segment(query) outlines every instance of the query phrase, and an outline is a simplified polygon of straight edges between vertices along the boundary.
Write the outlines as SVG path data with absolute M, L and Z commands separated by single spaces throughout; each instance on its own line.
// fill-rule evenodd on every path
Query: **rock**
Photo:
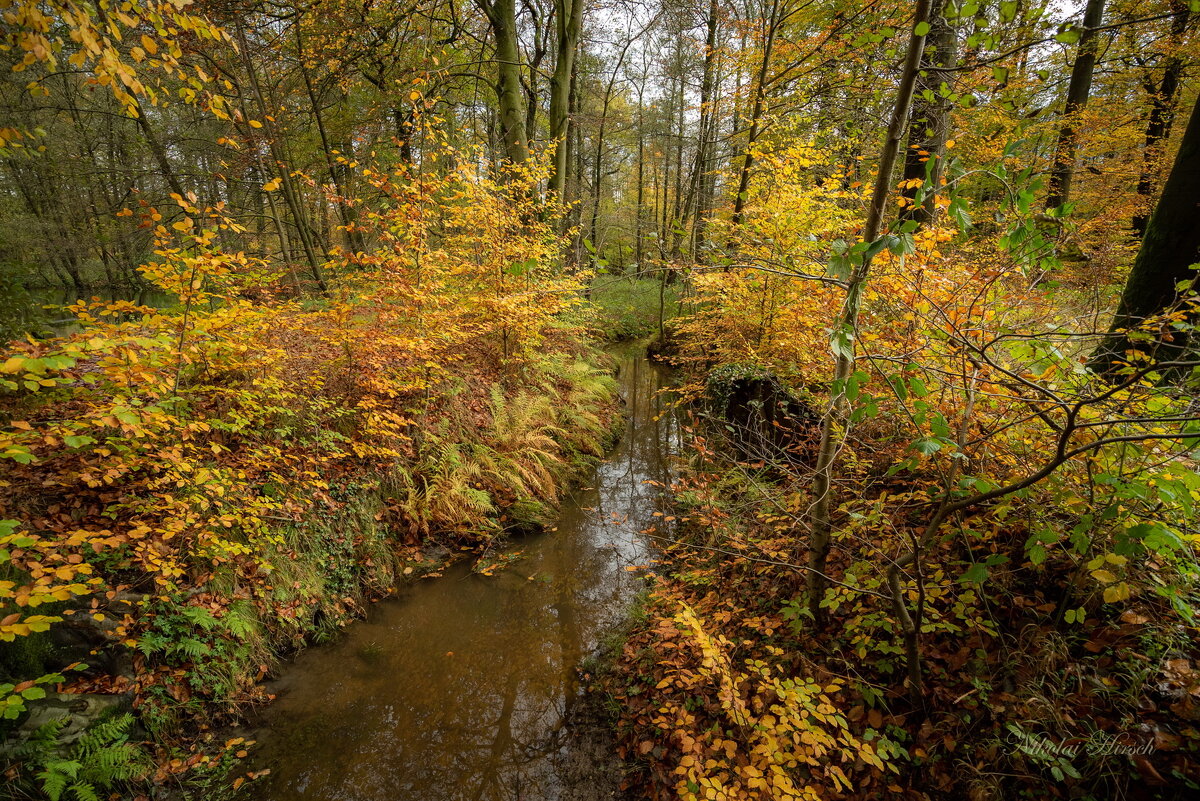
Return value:
M 446 547 L 440 544 L 426 544 L 421 551 L 421 561 L 436 566 L 440 566 L 451 558 L 451 551 Z
M 65 719 L 66 723 L 59 732 L 58 743 L 65 745 L 73 743 L 81 737 L 92 722 L 111 712 L 127 710 L 130 706 L 130 700 L 127 696 L 88 694 L 69 694 L 53 693 L 40 701 L 32 703 L 29 715 L 18 729 L 17 739 L 24 740 L 43 726 L 57 720 Z

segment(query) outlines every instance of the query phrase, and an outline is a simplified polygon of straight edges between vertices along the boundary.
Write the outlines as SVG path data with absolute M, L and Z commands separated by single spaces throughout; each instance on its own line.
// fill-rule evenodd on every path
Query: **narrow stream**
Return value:
M 647 361 L 639 349 L 621 353 L 620 383 L 628 415 L 626 433 L 587 483 L 564 500 L 556 531 L 516 541 L 508 550 L 523 552 L 520 561 L 488 578 L 472 573 L 466 563 L 450 567 L 443 577 L 417 582 L 375 607 L 367 620 L 352 626 L 335 644 L 304 650 L 274 688 L 280 697 L 264 712 L 257 768 L 270 767 L 256 795 L 263 801 L 337 801 L 476 800 L 585 801 L 613 797 L 616 782 L 609 748 L 572 734 L 567 713 L 580 694 L 575 670 L 597 647 L 606 630 L 621 620 L 642 584 L 644 571 L 626 571 L 651 559 L 648 544 L 639 533 L 650 526 L 661 503 L 652 481 L 666 481 L 678 427 L 658 391 L 668 382 L 665 370 Z

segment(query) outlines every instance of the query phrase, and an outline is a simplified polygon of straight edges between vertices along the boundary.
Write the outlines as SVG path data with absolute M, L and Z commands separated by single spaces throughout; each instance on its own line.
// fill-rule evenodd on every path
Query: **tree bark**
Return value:
M 711 151 L 715 145 L 715 100 L 714 95 L 717 39 L 719 16 L 719 0 L 710 0 L 707 22 L 705 55 L 700 93 L 700 114 L 696 161 L 696 178 L 699 182 L 696 212 L 692 240 L 692 258 L 696 260 L 703 249 L 708 215 L 711 208 L 711 196 L 708 191 L 711 155 Z
M 762 55 L 754 85 L 753 98 L 746 143 L 741 166 L 731 222 L 734 227 L 741 225 L 748 196 L 752 168 L 754 164 L 753 148 L 761 132 L 762 117 L 765 110 L 767 85 L 776 36 L 780 22 L 781 8 L 779 0 L 772 0 L 766 26 Z
M 528 140 L 525 122 L 524 101 L 521 84 L 521 61 L 516 23 L 515 0 L 476 0 L 488 19 L 493 33 L 497 74 L 496 90 L 499 109 L 499 126 L 505 155 L 508 161 L 516 165 L 522 165 L 529 159 Z
M 1166 60 L 1161 81 L 1156 87 L 1149 79 L 1146 86 L 1149 96 L 1151 107 L 1147 122 L 1143 155 L 1143 166 L 1136 192 L 1145 199 L 1147 209 L 1155 187 L 1155 173 L 1163 156 L 1163 144 L 1168 140 L 1173 124 L 1176 104 L 1185 62 L 1179 51 L 1185 31 L 1190 20 L 1190 6 L 1185 2 L 1176 2 L 1169 38 L 1172 51 Z M 1144 236 L 1149 218 L 1148 211 L 1134 215 L 1132 226 L 1139 236 Z
M 1186 294 L 1190 294 L 1196 273 L 1192 266 L 1200 262 L 1200 197 L 1195 189 L 1200 186 L 1200 98 L 1191 113 L 1177 156 L 1160 198 L 1147 224 L 1144 236 L 1108 334 L 1092 356 L 1089 366 L 1105 375 L 1114 373 L 1129 351 L 1136 349 L 1161 362 L 1175 358 L 1186 350 L 1191 338 L 1186 332 L 1164 327 L 1153 333 L 1150 341 L 1133 341 L 1125 331 L 1136 328 L 1145 320 L 1171 308 Z M 1189 284 L 1182 294 L 1178 287 L 1182 281 Z
M 301 31 L 301 21 L 297 20 L 295 30 L 297 57 L 314 119 L 317 127 L 328 174 L 337 195 L 337 203 L 339 214 L 344 231 L 347 249 L 353 254 L 358 254 L 366 250 L 361 231 L 358 227 L 357 212 L 348 194 L 348 170 L 345 165 L 336 162 L 331 146 L 319 100 L 307 66 Z M 343 153 L 343 158 L 348 157 L 348 153 Z
M 1083 17 L 1083 30 L 1079 40 L 1077 56 L 1073 65 L 1068 88 L 1066 103 L 1050 176 L 1045 207 L 1049 209 L 1059 208 L 1070 201 L 1070 193 L 1074 172 L 1078 134 L 1076 127 L 1078 114 L 1087 106 L 1100 39 L 1096 30 L 1102 23 L 1106 0 L 1088 0 Z
M 312 233 L 302 202 L 302 198 L 291 177 L 288 167 L 289 161 L 280 150 L 280 137 L 267 107 L 266 100 L 251 58 L 249 43 L 243 26 L 239 20 L 235 29 L 243 62 L 262 120 L 267 136 L 267 144 L 279 173 L 280 186 L 286 203 L 291 211 L 296 230 L 313 278 L 323 293 L 327 288 L 312 238 Z
M 951 73 L 942 71 L 954 67 L 957 59 L 957 36 L 955 28 L 943 15 L 947 0 L 932 0 L 930 11 L 930 31 L 923 54 L 909 125 L 908 144 L 904 160 L 903 179 L 909 182 L 922 181 L 923 203 L 916 202 L 919 189 L 917 185 L 906 185 L 901 192 L 907 203 L 901 208 L 900 219 L 913 220 L 923 225 L 932 222 L 936 216 L 936 195 L 941 182 L 945 145 L 948 138 L 951 104 L 940 92 Z M 924 92 L 932 92 L 933 98 L 929 99 Z
M 840 426 L 841 411 L 844 404 L 844 386 L 853 373 L 855 362 L 855 342 L 862 293 L 871 268 L 871 259 L 864 255 L 852 272 L 846 286 L 846 296 L 839 316 L 834 325 L 834 337 L 838 343 L 833 382 L 833 396 L 823 418 L 813 485 L 813 500 L 811 516 L 810 563 L 807 584 L 809 610 L 815 620 L 822 620 L 823 612 L 820 605 L 827 585 L 825 574 L 831 544 L 833 496 L 833 472 L 839 447 L 836 429 Z M 929 0 L 915 0 L 913 27 L 890 121 L 879 159 L 878 170 L 862 241 L 869 244 L 877 240 L 882 230 L 887 202 L 893 190 L 892 176 L 906 125 L 926 37 L 917 33 L 929 17 Z
M 548 192 L 562 196 L 570 167 L 567 143 L 570 124 L 570 92 L 576 54 L 582 27 L 584 0 L 555 0 L 557 41 L 555 66 L 551 79 L 551 93 L 549 111 L 550 142 L 555 149 L 554 164 L 548 183 Z

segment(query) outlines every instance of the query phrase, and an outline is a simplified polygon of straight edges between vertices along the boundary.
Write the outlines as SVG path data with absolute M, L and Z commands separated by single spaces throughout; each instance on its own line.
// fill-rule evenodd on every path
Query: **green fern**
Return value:
M 45 797 L 52 801 L 72 798 L 76 801 L 99 801 L 101 792 L 106 795 L 146 776 L 153 770 L 152 760 L 140 747 L 128 741 L 130 730 L 134 723 L 134 717 L 127 713 L 100 719 L 92 724 L 77 742 L 68 746 L 60 742 L 61 731 L 69 720 L 65 717 L 54 720 L 40 727 L 23 743 L 12 751 L 26 771 L 34 771 L 32 778 Z
M 36 775 L 41 782 L 41 789 L 51 801 L 59 801 L 70 786 L 77 783 L 78 774 L 82 764 L 76 761 L 48 757 L 42 762 L 43 770 Z

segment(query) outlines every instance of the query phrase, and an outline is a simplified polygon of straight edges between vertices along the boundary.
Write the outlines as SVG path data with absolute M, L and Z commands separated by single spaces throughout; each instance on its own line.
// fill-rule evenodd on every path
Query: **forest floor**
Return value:
M 1065 633 L 1061 624 L 1078 576 L 1061 566 L 1035 582 L 1006 577 L 985 592 L 972 583 L 949 582 L 941 592 L 930 590 L 931 611 L 923 634 L 924 686 L 917 701 L 906 687 L 899 629 L 876 585 L 847 588 L 828 609 L 826 621 L 815 625 L 804 604 L 807 549 L 800 535 L 810 479 L 805 472 L 771 469 L 758 458 L 739 458 L 724 421 L 694 421 L 681 474 L 669 491 L 674 508 L 650 534 L 662 549 L 652 592 L 620 652 L 594 685 L 619 712 L 620 756 L 627 762 L 626 786 L 635 797 L 654 799 L 830 798 L 963 798 L 978 801 L 1012 798 L 1194 798 L 1200 790 L 1200 678 L 1193 667 L 1200 655 L 1189 629 L 1153 596 L 1119 611 L 1092 609 Z M 891 477 L 886 447 L 856 443 L 857 489 L 878 498 L 903 491 L 904 477 Z M 841 576 L 863 558 L 852 533 L 838 540 L 829 572 Z M 994 523 L 991 538 L 1028 538 L 1022 511 Z M 956 543 L 945 542 L 942 557 L 951 560 Z M 991 615 L 986 619 L 972 609 L 981 602 Z

